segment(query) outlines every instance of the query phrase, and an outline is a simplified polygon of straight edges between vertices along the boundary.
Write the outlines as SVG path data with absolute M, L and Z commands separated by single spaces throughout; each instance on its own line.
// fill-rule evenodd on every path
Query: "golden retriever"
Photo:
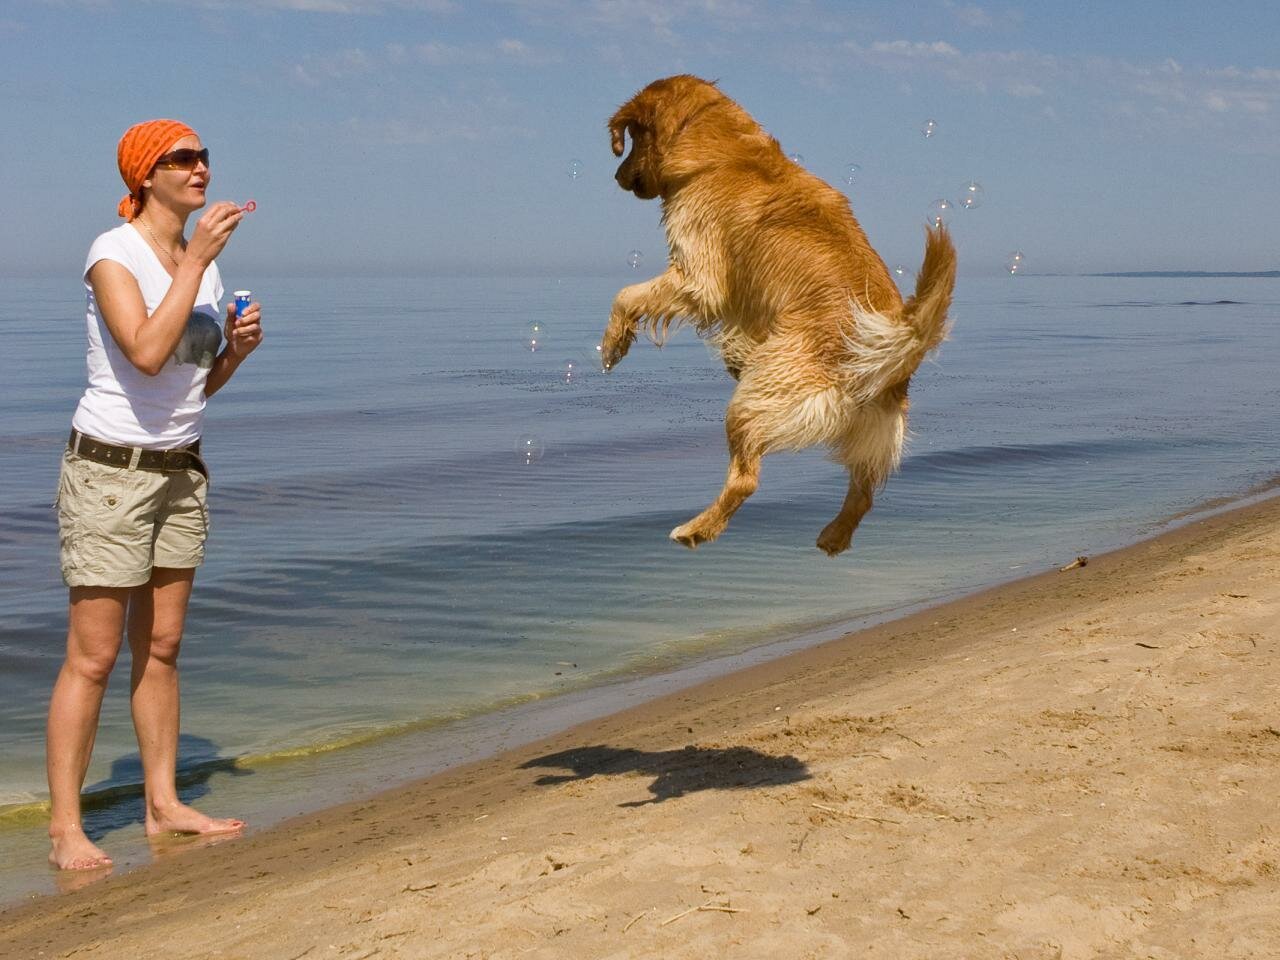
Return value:
M 899 464 L 906 428 L 908 381 L 924 357 L 944 339 L 956 268 L 955 251 L 944 226 L 929 227 L 914 294 L 904 303 L 885 265 L 869 243 L 843 195 L 786 157 L 778 144 L 743 109 L 711 83 L 687 74 L 654 81 L 621 107 L 608 122 L 613 153 L 622 156 L 628 134 L 633 147 L 614 175 L 620 187 L 643 199 L 661 198 L 669 252 L 669 266 L 660 276 L 617 292 L 601 346 L 603 363 L 610 369 L 624 357 L 642 324 L 658 343 L 675 323 L 688 322 L 719 351 L 737 386 L 725 412 L 730 461 L 725 487 L 707 510 L 671 531 L 671 538 L 691 548 L 716 538 L 742 503 L 757 489 L 762 455 L 823 444 L 850 473 L 849 489 L 839 513 L 819 534 L 816 545 L 832 557 L 845 550 L 877 491 Z

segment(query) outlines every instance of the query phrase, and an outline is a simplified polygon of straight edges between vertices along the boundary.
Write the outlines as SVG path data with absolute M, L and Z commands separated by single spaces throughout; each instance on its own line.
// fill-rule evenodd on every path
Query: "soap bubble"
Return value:
M 1008 256 L 1005 266 L 1010 275 L 1015 275 L 1022 271 L 1025 263 L 1024 256 L 1021 251 L 1014 251 Z
M 603 359 L 603 351 L 602 344 L 597 343 L 585 349 L 579 357 L 580 367 L 584 374 L 592 373 L 607 372 Z
M 853 185 L 857 180 L 861 172 L 861 165 L 855 162 L 846 164 L 844 180 L 847 185 Z
M 928 119 L 921 128 L 921 132 L 926 139 L 930 138 L 937 132 L 937 123 L 932 119 Z
M 515 451 L 520 462 L 526 465 L 530 465 L 541 459 L 545 452 L 545 445 L 541 438 L 534 435 L 523 435 L 515 441 Z
M 589 371 L 586 363 L 574 358 L 565 358 L 560 362 L 559 371 L 560 380 L 567 385 L 575 385 L 581 382 Z
M 953 211 L 954 207 L 950 200 L 942 199 L 937 199 L 930 205 L 928 223 L 936 227 L 944 224 Z
M 637 269 L 642 261 L 643 259 L 643 254 L 640 250 L 632 249 L 627 255 L 627 264 L 633 269 Z
M 910 269 L 901 264 L 895 264 L 891 269 L 891 273 L 897 282 L 901 284 L 909 282 L 914 275 Z
M 522 343 L 523 348 L 530 352 L 536 352 L 545 345 L 545 328 L 540 322 L 534 322 L 529 324 L 526 329 Z
M 576 159 L 572 159 L 569 164 L 568 169 L 568 174 L 570 179 L 575 181 L 581 177 L 583 172 L 584 166 L 581 160 Z
M 796 153 L 788 154 L 788 160 L 797 165 L 803 167 L 805 159 L 802 154 Z
M 979 207 L 982 203 L 984 192 L 983 187 L 975 181 L 970 181 L 961 188 L 959 206 L 967 210 Z

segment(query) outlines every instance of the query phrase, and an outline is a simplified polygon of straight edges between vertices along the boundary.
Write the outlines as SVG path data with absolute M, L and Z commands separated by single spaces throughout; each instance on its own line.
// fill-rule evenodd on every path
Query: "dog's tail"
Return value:
M 882 313 L 853 302 L 851 323 L 844 333 L 850 356 L 842 366 L 849 379 L 853 397 L 860 403 L 869 402 L 891 387 L 909 378 L 927 354 L 945 339 L 948 327 L 947 319 L 956 275 L 956 252 L 944 225 L 927 228 L 925 256 L 917 278 L 914 294 L 906 300 L 900 311 Z

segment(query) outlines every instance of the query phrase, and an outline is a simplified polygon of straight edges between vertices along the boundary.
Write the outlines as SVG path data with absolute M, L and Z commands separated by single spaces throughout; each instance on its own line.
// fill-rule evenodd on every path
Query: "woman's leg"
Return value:
M 47 733 L 47 766 L 51 805 L 50 835 L 52 846 L 50 861 L 61 869 L 86 869 L 108 865 L 113 861 L 85 836 L 81 822 L 80 795 L 96 736 L 100 709 L 107 682 L 121 646 L 129 588 L 71 587 L 69 605 L 69 625 L 66 657 L 51 696 Z
M 146 801 L 145 829 L 148 836 L 168 832 L 213 833 L 241 830 L 244 821 L 211 818 L 179 802 L 175 783 L 180 709 L 177 661 L 195 568 L 155 568 L 148 584 L 133 589 L 128 611 L 128 637 L 132 653 L 131 708 L 143 766 Z

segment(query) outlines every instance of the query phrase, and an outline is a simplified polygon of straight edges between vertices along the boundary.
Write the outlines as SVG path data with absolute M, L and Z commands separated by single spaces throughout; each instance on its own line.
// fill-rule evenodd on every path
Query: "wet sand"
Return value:
M 1119 958 L 1280 957 L 1280 656 L 1280 497 L 1182 527 L 1066 572 L 1050 571 L 739 672 L 402 788 L 211 847 L 175 842 L 156 864 L 0 914 L 0 957 L 370 958 L 653 957 Z

